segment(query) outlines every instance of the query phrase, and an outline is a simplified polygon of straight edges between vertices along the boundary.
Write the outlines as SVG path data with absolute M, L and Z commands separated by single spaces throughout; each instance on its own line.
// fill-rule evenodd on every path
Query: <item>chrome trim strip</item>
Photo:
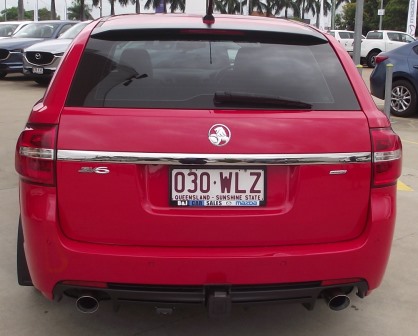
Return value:
M 184 164 L 191 165 L 202 165 L 206 164 L 211 165 L 299 165 L 353 163 L 371 162 L 371 152 L 345 153 L 305 154 L 230 154 L 226 155 L 222 154 L 196 154 L 174 153 L 148 153 L 126 152 L 112 152 L 90 151 L 68 150 L 58 150 L 57 155 L 57 160 L 62 161 L 94 162 L 107 163 L 155 164 L 170 165 L 180 165 Z
M 23 147 L 23 146 L 19 148 L 19 154 L 26 157 L 42 159 L 49 160 L 54 160 L 54 150 L 52 149 L 37 148 L 27 147 Z

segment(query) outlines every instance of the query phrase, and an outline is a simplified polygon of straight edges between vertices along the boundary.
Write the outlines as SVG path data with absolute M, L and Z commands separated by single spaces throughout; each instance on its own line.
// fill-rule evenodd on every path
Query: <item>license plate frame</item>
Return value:
M 41 75 L 44 74 L 44 68 L 42 67 L 34 67 L 32 68 L 32 72 L 33 74 L 37 74 Z
M 267 187 L 267 174 L 266 167 L 260 166 L 243 167 L 219 166 L 214 167 L 202 166 L 185 167 L 183 166 L 172 166 L 169 170 L 169 204 L 173 207 L 191 208 L 236 207 L 251 207 L 258 208 L 266 205 Z M 194 189 L 200 189 L 202 183 L 204 191 L 207 190 L 207 185 L 212 186 L 209 192 L 203 193 L 199 190 L 194 193 L 189 192 L 191 187 Z M 184 186 L 180 179 L 185 179 Z M 190 173 L 191 175 L 185 176 Z

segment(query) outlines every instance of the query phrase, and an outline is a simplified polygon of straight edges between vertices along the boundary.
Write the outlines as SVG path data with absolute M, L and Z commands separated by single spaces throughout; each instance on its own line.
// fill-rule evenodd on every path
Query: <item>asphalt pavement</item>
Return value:
M 64 298 L 60 303 L 48 301 L 33 288 L 18 286 L 16 279 L 16 239 L 18 215 L 18 179 L 14 169 L 14 153 L 17 137 L 24 126 L 32 105 L 43 95 L 46 89 L 16 74 L 0 81 L 0 265 L 0 335 L 38 336 L 53 335 L 142 335 L 146 336 L 163 335 L 241 335 L 258 335 L 363 336 L 418 336 L 418 330 L 418 251 L 418 116 L 408 119 L 392 118 L 393 127 L 402 138 L 404 151 L 403 171 L 398 190 L 398 218 L 391 257 L 384 280 L 381 286 L 365 299 L 360 299 L 353 295 L 350 307 L 343 311 L 337 312 L 329 310 L 323 301 L 319 301 L 313 311 L 308 311 L 300 305 L 261 305 L 233 307 L 231 316 L 224 320 L 210 320 L 203 306 L 180 307 L 170 315 L 157 315 L 153 306 L 124 303 L 118 312 L 114 312 L 111 303 L 103 302 L 96 314 L 81 314 L 76 309 L 74 300 Z M 371 69 L 363 69 L 363 77 L 367 81 Z

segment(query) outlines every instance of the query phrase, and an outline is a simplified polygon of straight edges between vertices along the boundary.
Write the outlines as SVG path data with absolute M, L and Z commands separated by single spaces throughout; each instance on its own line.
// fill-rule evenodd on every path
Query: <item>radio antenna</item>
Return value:
M 208 0 L 207 5 L 208 3 L 207 8 L 206 14 L 203 18 L 203 22 L 206 24 L 211 25 L 215 22 L 215 19 L 213 15 L 213 0 Z

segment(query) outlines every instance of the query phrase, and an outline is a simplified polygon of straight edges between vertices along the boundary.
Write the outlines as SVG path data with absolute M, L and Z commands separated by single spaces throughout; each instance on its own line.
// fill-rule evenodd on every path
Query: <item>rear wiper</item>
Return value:
M 134 79 L 138 79 L 147 78 L 148 76 L 147 74 L 143 74 L 139 75 L 140 74 L 136 74 L 132 76 L 127 79 L 123 82 L 123 85 L 126 86 L 130 85 Z
M 223 91 L 219 91 L 214 93 L 214 104 L 219 106 L 231 104 L 244 104 L 261 106 L 265 105 L 272 106 L 276 106 L 307 109 L 311 109 L 312 105 L 308 103 L 303 102 L 284 98 L 278 96 L 270 95 L 264 95 L 248 93 L 236 92 Z

